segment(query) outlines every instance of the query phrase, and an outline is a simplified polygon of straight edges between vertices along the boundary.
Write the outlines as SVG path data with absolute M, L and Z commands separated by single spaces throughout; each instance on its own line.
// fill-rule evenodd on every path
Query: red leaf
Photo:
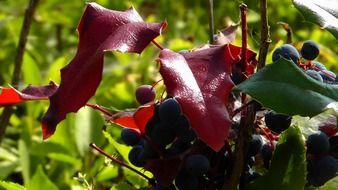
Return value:
M 230 75 L 232 65 L 239 62 L 240 48 L 232 45 L 226 45 L 222 46 L 216 46 L 184 54 L 184 56 L 169 50 L 162 50 L 160 54 L 160 71 L 167 89 L 168 94 L 175 97 L 181 105 L 183 112 L 188 118 L 192 126 L 203 141 L 216 151 L 220 150 L 228 136 L 231 121 L 228 113 L 226 107 L 228 97 L 234 84 L 231 80 Z M 251 55 L 248 60 L 253 60 Z M 248 54 L 253 53 L 248 51 Z
M 21 92 L 12 87 L 8 88 L 4 88 L 4 87 L 1 88 L 0 101 L 0 106 L 15 104 L 16 104 L 31 100 L 42 100 L 47 99 L 56 91 L 58 87 L 57 86 L 54 82 L 50 82 L 50 84 L 49 85 L 41 86 L 36 86 L 30 85 L 21 91 Z
M 78 111 L 94 94 L 101 80 L 102 76 L 104 52 L 107 51 L 117 50 L 123 52 L 130 52 L 141 53 L 148 44 L 161 33 L 162 29 L 166 28 L 166 23 L 145 23 L 137 12 L 132 8 L 123 12 L 110 10 L 106 9 L 95 3 L 89 3 L 82 17 L 78 27 L 79 39 L 78 51 L 72 61 L 65 67 L 61 71 L 61 83 L 59 88 L 54 95 L 50 97 L 50 107 L 42 120 L 43 138 L 46 139 L 54 133 L 57 124 L 65 118 L 67 113 Z
M 145 130 L 145 127 L 149 119 L 153 116 L 154 112 L 154 104 L 150 104 L 150 105 L 141 106 L 135 111 L 137 112 L 121 112 L 114 115 L 113 116 L 110 120 L 112 122 L 121 125 L 121 126 L 134 129 L 138 131 L 142 134 L 144 134 Z

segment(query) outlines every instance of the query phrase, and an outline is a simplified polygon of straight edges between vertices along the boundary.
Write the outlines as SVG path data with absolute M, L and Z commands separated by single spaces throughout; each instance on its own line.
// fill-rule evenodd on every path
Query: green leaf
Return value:
M 19 140 L 18 146 L 19 154 L 19 160 L 22 172 L 23 177 L 25 184 L 29 183 L 30 177 L 30 157 L 27 146 L 24 140 Z
M 329 109 L 324 112 L 317 115 L 311 118 L 307 117 L 295 116 L 293 116 L 292 121 L 292 125 L 294 125 L 299 126 L 302 133 L 305 138 L 314 133 L 318 132 L 319 128 L 322 127 L 330 127 L 333 129 L 338 127 L 337 124 L 337 113 L 334 109 Z
M 25 190 L 27 189 L 23 186 L 19 184 L 11 182 L 1 181 L 0 182 L 0 189 L 2 189 L 2 188 L 6 190 Z
M 40 164 L 36 171 L 27 187 L 28 190 L 58 190 L 58 188 L 48 177 L 44 172 L 41 165 Z
M 56 160 L 66 163 L 73 165 L 75 168 L 80 169 L 82 165 L 82 163 L 80 159 L 70 155 L 59 153 L 52 153 L 48 154 L 48 157 L 54 160 Z
M 101 131 L 102 127 L 104 124 L 103 117 L 96 112 L 95 113 L 92 109 L 85 107 L 78 111 L 75 117 L 75 139 L 79 154 L 84 157 L 87 152 L 88 152 L 90 147 L 89 145 L 91 142 L 95 142 L 96 144 L 100 144 L 100 139 L 104 139 L 103 138 Z
M 103 136 L 104 134 L 105 138 L 107 138 L 109 142 L 122 157 L 123 159 L 124 160 L 130 164 L 128 157 L 129 152 L 131 148 L 131 147 L 128 146 L 123 144 L 118 143 L 108 132 L 104 131 L 103 130 Z
M 282 133 L 276 149 L 273 156 L 270 170 L 263 176 L 250 183 L 248 187 L 249 190 L 271 190 L 269 189 L 278 190 L 299 190 L 304 189 L 305 184 L 306 170 L 306 166 L 305 147 L 301 132 L 299 128 L 294 126 Z
M 324 185 L 317 189 L 322 190 L 330 190 L 334 189 L 338 187 L 338 176 L 334 178 L 325 183 Z
M 136 189 L 127 183 L 125 182 L 121 182 L 117 184 L 113 186 L 112 186 L 110 190 L 121 190 L 132 189 Z
M 41 72 L 36 62 L 29 53 L 25 53 L 23 59 L 23 63 L 22 70 L 24 82 L 27 84 L 40 84 L 41 82 Z
M 338 39 L 338 2 L 335 0 L 293 0 L 293 2 L 297 9 L 304 15 L 305 19 L 311 22 L 315 23 L 319 25 L 323 28 L 327 30 L 331 33 Z
M 311 117 L 320 113 L 327 109 L 328 105 L 338 101 L 338 85 L 332 85 L 320 82 L 310 77 L 293 63 L 285 59 L 279 59 L 278 61 L 265 67 L 253 75 L 247 80 L 235 87 L 234 90 L 239 90 L 248 94 L 264 106 L 272 109 L 277 112 L 284 113 L 290 115 L 296 115 L 309 116 Z
M 51 153 L 61 153 L 68 154 L 69 152 L 66 147 L 65 147 L 60 144 L 53 142 L 45 141 L 47 142 L 39 143 L 33 146 L 30 150 L 31 155 L 42 156 L 46 156 Z
M 118 173 L 119 168 L 115 166 L 111 165 L 109 166 L 108 166 L 103 169 L 97 174 L 96 181 L 100 183 L 100 182 L 102 183 L 104 181 L 117 177 L 119 172 Z

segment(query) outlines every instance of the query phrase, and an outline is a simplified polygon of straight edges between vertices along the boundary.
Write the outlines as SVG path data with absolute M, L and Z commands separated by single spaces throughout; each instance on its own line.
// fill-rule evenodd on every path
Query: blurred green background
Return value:
M 10 182 L 18 183 L 30 189 L 63 189 L 147 189 L 147 183 L 143 179 L 129 171 L 107 161 L 103 157 L 90 150 L 89 143 L 93 142 L 102 147 L 108 152 L 120 159 L 125 159 L 129 148 L 120 144 L 119 135 L 120 128 L 116 126 L 106 123 L 103 117 L 89 108 L 83 108 L 76 114 L 70 114 L 58 127 L 54 136 L 43 143 L 39 121 L 49 105 L 47 100 L 39 102 L 31 102 L 16 106 L 16 112 L 11 118 L 10 123 L 0 148 L 0 189 L 10 186 L 15 187 Z M 86 4 L 84 0 L 41 0 L 36 12 L 28 40 L 26 52 L 24 56 L 20 89 L 29 84 L 43 85 L 52 80 L 59 83 L 60 79 L 59 70 L 69 62 L 75 54 L 78 40 L 76 31 L 76 27 Z M 121 10 L 134 6 L 145 20 L 151 22 L 160 22 L 167 19 L 168 26 L 161 37 L 156 40 L 165 47 L 175 50 L 190 49 L 208 42 L 208 5 L 206 0 L 189 0 L 181 1 L 159 0 L 97 0 L 96 2 L 110 9 Z M 105 60 L 105 66 L 103 80 L 95 95 L 90 101 L 114 109 L 121 109 L 137 107 L 134 97 L 134 91 L 139 84 L 152 84 L 160 79 L 155 60 L 159 52 L 152 44 L 140 55 L 121 54 L 116 52 L 107 53 Z M 321 46 L 321 52 L 317 60 L 325 64 L 328 68 L 337 73 L 338 48 L 337 41 L 329 32 L 322 30 L 316 25 L 305 22 L 301 14 L 295 9 L 290 0 L 268 0 L 269 23 L 272 41 L 268 57 L 270 63 L 272 49 L 286 42 L 286 31 L 277 23 L 281 21 L 289 24 L 293 31 L 293 43 L 299 50 L 303 41 L 310 39 L 318 42 Z M 0 86 L 6 86 L 10 83 L 14 66 L 14 58 L 25 9 L 29 0 L 0 0 Z M 239 21 L 239 4 L 243 1 L 215 0 L 214 5 L 215 29 L 222 29 Z M 258 53 L 259 47 L 259 20 L 259 1 L 246 0 L 248 11 L 249 47 Z M 239 46 L 241 34 L 239 30 L 235 43 Z M 159 95 L 163 89 L 158 87 Z

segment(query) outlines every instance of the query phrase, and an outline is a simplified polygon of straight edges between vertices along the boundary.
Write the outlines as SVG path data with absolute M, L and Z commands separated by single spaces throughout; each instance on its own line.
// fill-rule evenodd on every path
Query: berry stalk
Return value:
M 91 143 L 90 146 L 91 147 L 96 150 L 101 154 L 105 156 L 114 162 L 124 167 L 125 167 L 139 175 L 147 180 L 150 185 L 156 185 L 155 181 L 153 180 L 155 179 L 150 178 L 144 174 L 128 165 L 121 161 L 115 158 L 108 154 L 103 150 L 96 145 L 97 144 Z

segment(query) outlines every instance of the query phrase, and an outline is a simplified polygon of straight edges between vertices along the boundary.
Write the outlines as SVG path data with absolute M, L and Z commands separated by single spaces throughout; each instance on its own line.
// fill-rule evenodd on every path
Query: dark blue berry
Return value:
M 153 127 L 152 132 L 151 138 L 153 142 L 164 147 L 165 146 L 173 142 L 176 137 L 176 135 L 175 131 L 171 125 L 165 122 L 162 122 L 158 123 Z
M 121 138 L 122 140 L 126 145 L 133 146 L 139 143 L 140 139 L 141 139 L 140 134 L 136 131 L 132 129 L 128 128 L 123 128 L 121 132 Z
M 338 162 L 334 157 L 330 156 L 324 156 L 317 159 L 308 161 L 307 168 L 308 172 L 307 177 L 308 183 L 316 187 L 324 185 L 326 182 L 336 176 L 338 172 Z
M 175 179 L 175 184 L 178 189 L 179 190 L 197 190 L 199 185 L 198 178 L 195 176 L 186 171 L 182 170 L 184 171 L 179 172 Z
M 318 81 L 323 82 L 323 79 L 320 73 L 315 70 L 312 70 L 310 69 L 305 71 L 307 75 L 314 79 Z
M 322 70 L 320 71 L 319 72 L 319 73 L 323 79 L 324 83 L 326 81 L 334 82 L 335 80 L 335 75 L 336 77 L 335 73 L 332 72 L 327 70 Z
M 277 112 L 270 110 L 272 111 L 268 111 L 265 115 L 265 117 L 264 119 L 267 127 L 272 131 L 279 134 L 280 133 L 288 128 L 290 128 L 289 127 L 291 123 L 291 119 L 293 119 L 289 116 L 284 114 L 276 113 Z
M 159 116 L 161 120 L 162 121 L 173 124 L 174 122 L 175 124 L 180 117 L 181 115 L 181 108 L 179 104 L 176 99 L 172 98 L 168 98 L 161 103 L 159 107 Z
M 301 53 L 302 57 L 308 60 L 314 60 L 319 54 L 319 45 L 315 42 L 311 40 L 308 40 L 304 42 L 302 47 L 301 49 Z
M 275 62 L 282 57 L 286 59 L 291 60 L 296 64 L 298 65 L 298 62 L 300 58 L 300 56 L 296 48 L 293 46 L 289 44 L 285 44 L 275 49 L 275 51 L 273 53 L 272 58 L 273 62 Z
M 202 176 L 202 175 L 207 173 L 207 172 L 210 168 L 210 163 L 207 157 L 203 155 L 199 154 L 194 154 L 187 157 L 185 163 L 185 169 L 190 173 L 193 175 L 198 176 Z
M 321 132 L 312 134 L 307 138 L 306 143 L 307 148 L 307 152 L 314 155 L 320 155 L 320 154 L 328 152 L 330 148 L 330 146 L 328 138 L 325 133 L 324 133 Z
M 137 145 L 133 147 L 130 151 L 128 155 L 128 158 L 130 162 L 134 165 L 138 167 L 143 167 L 145 163 L 141 156 L 140 157 L 142 150 L 143 152 L 143 147 L 141 145 Z

